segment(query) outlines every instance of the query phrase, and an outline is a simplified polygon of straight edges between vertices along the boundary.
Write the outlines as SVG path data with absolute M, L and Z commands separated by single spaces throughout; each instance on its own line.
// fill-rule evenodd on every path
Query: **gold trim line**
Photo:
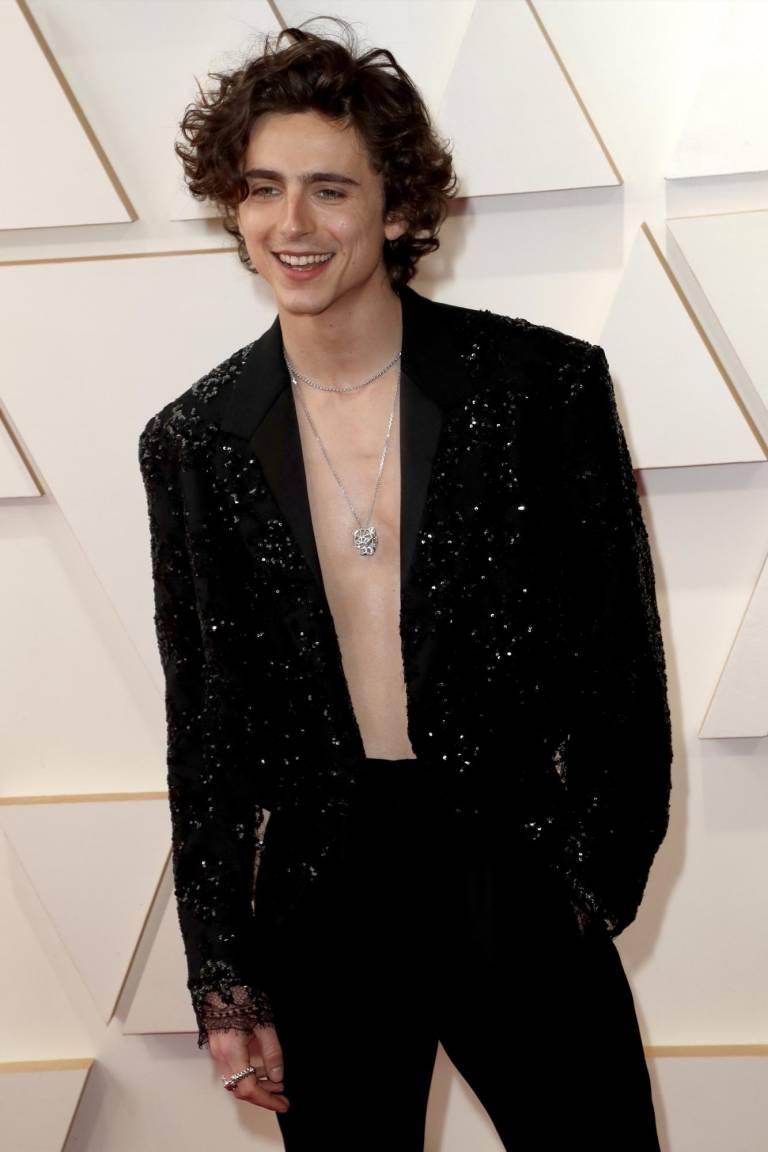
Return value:
M 82 1058 L 64 1058 L 44 1060 L 35 1060 L 0 1062 L 0 1073 L 9 1073 L 13 1074 L 33 1072 L 66 1071 L 81 1069 L 90 1069 L 94 1063 L 94 1058 L 90 1057 Z
M 17 796 L 0 797 L 0 805 L 46 804 L 57 803 L 61 804 L 74 803 L 109 802 L 152 800 L 162 800 L 168 798 L 168 790 L 163 791 L 121 792 L 82 794 L 72 794 Z

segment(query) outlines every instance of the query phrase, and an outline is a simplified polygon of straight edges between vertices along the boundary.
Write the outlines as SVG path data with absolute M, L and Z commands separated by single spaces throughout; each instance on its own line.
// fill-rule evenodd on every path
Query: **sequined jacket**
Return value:
M 654 856 L 667 830 L 672 752 L 664 653 L 648 539 L 606 357 L 601 347 L 524 319 L 430 301 L 409 286 L 402 289 L 403 332 L 400 416 L 401 486 L 401 632 L 409 737 L 417 758 L 440 762 L 451 803 L 461 813 L 495 812 L 500 836 L 521 837 L 565 886 L 580 927 L 596 924 L 613 937 L 635 918 Z M 279 317 L 262 336 L 236 351 L 149 419 L 139 438 L 139 460 L 148 506 L 157 641 L 165 677 L 168 791 L 172 823 L 174 887 L 201 1047 L 216 1028 L 248 1028 L 273 1019 L 259 953 L 265 924 L 288 916 L 320 873 L 344 819 L 356 765 L 365 754 L 350 699 L 314 540 L 294 401 L 281 352 Z M 269 853 L 268 814 L 279 810 L 295 823 L 294 849 L 265 893 L 258 882 Z

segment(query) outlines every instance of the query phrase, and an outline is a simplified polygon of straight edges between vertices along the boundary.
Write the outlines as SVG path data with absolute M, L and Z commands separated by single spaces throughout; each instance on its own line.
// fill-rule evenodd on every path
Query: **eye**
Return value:
M 275 192 L 278 190 L 273 186 L 256 186 L 251 191 L 250 196 L 257 196 L 261 198 L 270 198 L 260 195 L 263 193 L 268 193 Z
M 325 188 L 319 190 L 319 195 L 323 196 L 323 198 L 330 198 L 331 200 L 344 199 L 344 193 L 335 188 Z

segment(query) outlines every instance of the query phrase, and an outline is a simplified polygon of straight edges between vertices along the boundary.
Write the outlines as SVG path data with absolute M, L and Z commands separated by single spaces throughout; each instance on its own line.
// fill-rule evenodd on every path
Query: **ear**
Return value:
M 408 222 L 402 217 L 395 216 L 385 219 L 384 229 L 386 239 L 390 241 L 394 241 L 404 234 L 408 228 Z

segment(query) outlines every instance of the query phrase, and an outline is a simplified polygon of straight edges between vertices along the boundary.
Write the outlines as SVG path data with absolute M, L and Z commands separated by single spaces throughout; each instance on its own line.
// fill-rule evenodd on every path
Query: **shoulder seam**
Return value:
M 199 400 L 198 394 L 206 385 L 214 382 L 218 376 L 224 375 L 238 357 L 244 359 L 256 340 L 252 340 L 235 350 L 198 377 L 182 392 L 166 401 L 147 421 L 141 434 L 141 438 L 149 437 L 161 430 L 167 437 L 168 431 L 167 420 L 176 409 L 186 409 L 187 405 L 194 404 Z

